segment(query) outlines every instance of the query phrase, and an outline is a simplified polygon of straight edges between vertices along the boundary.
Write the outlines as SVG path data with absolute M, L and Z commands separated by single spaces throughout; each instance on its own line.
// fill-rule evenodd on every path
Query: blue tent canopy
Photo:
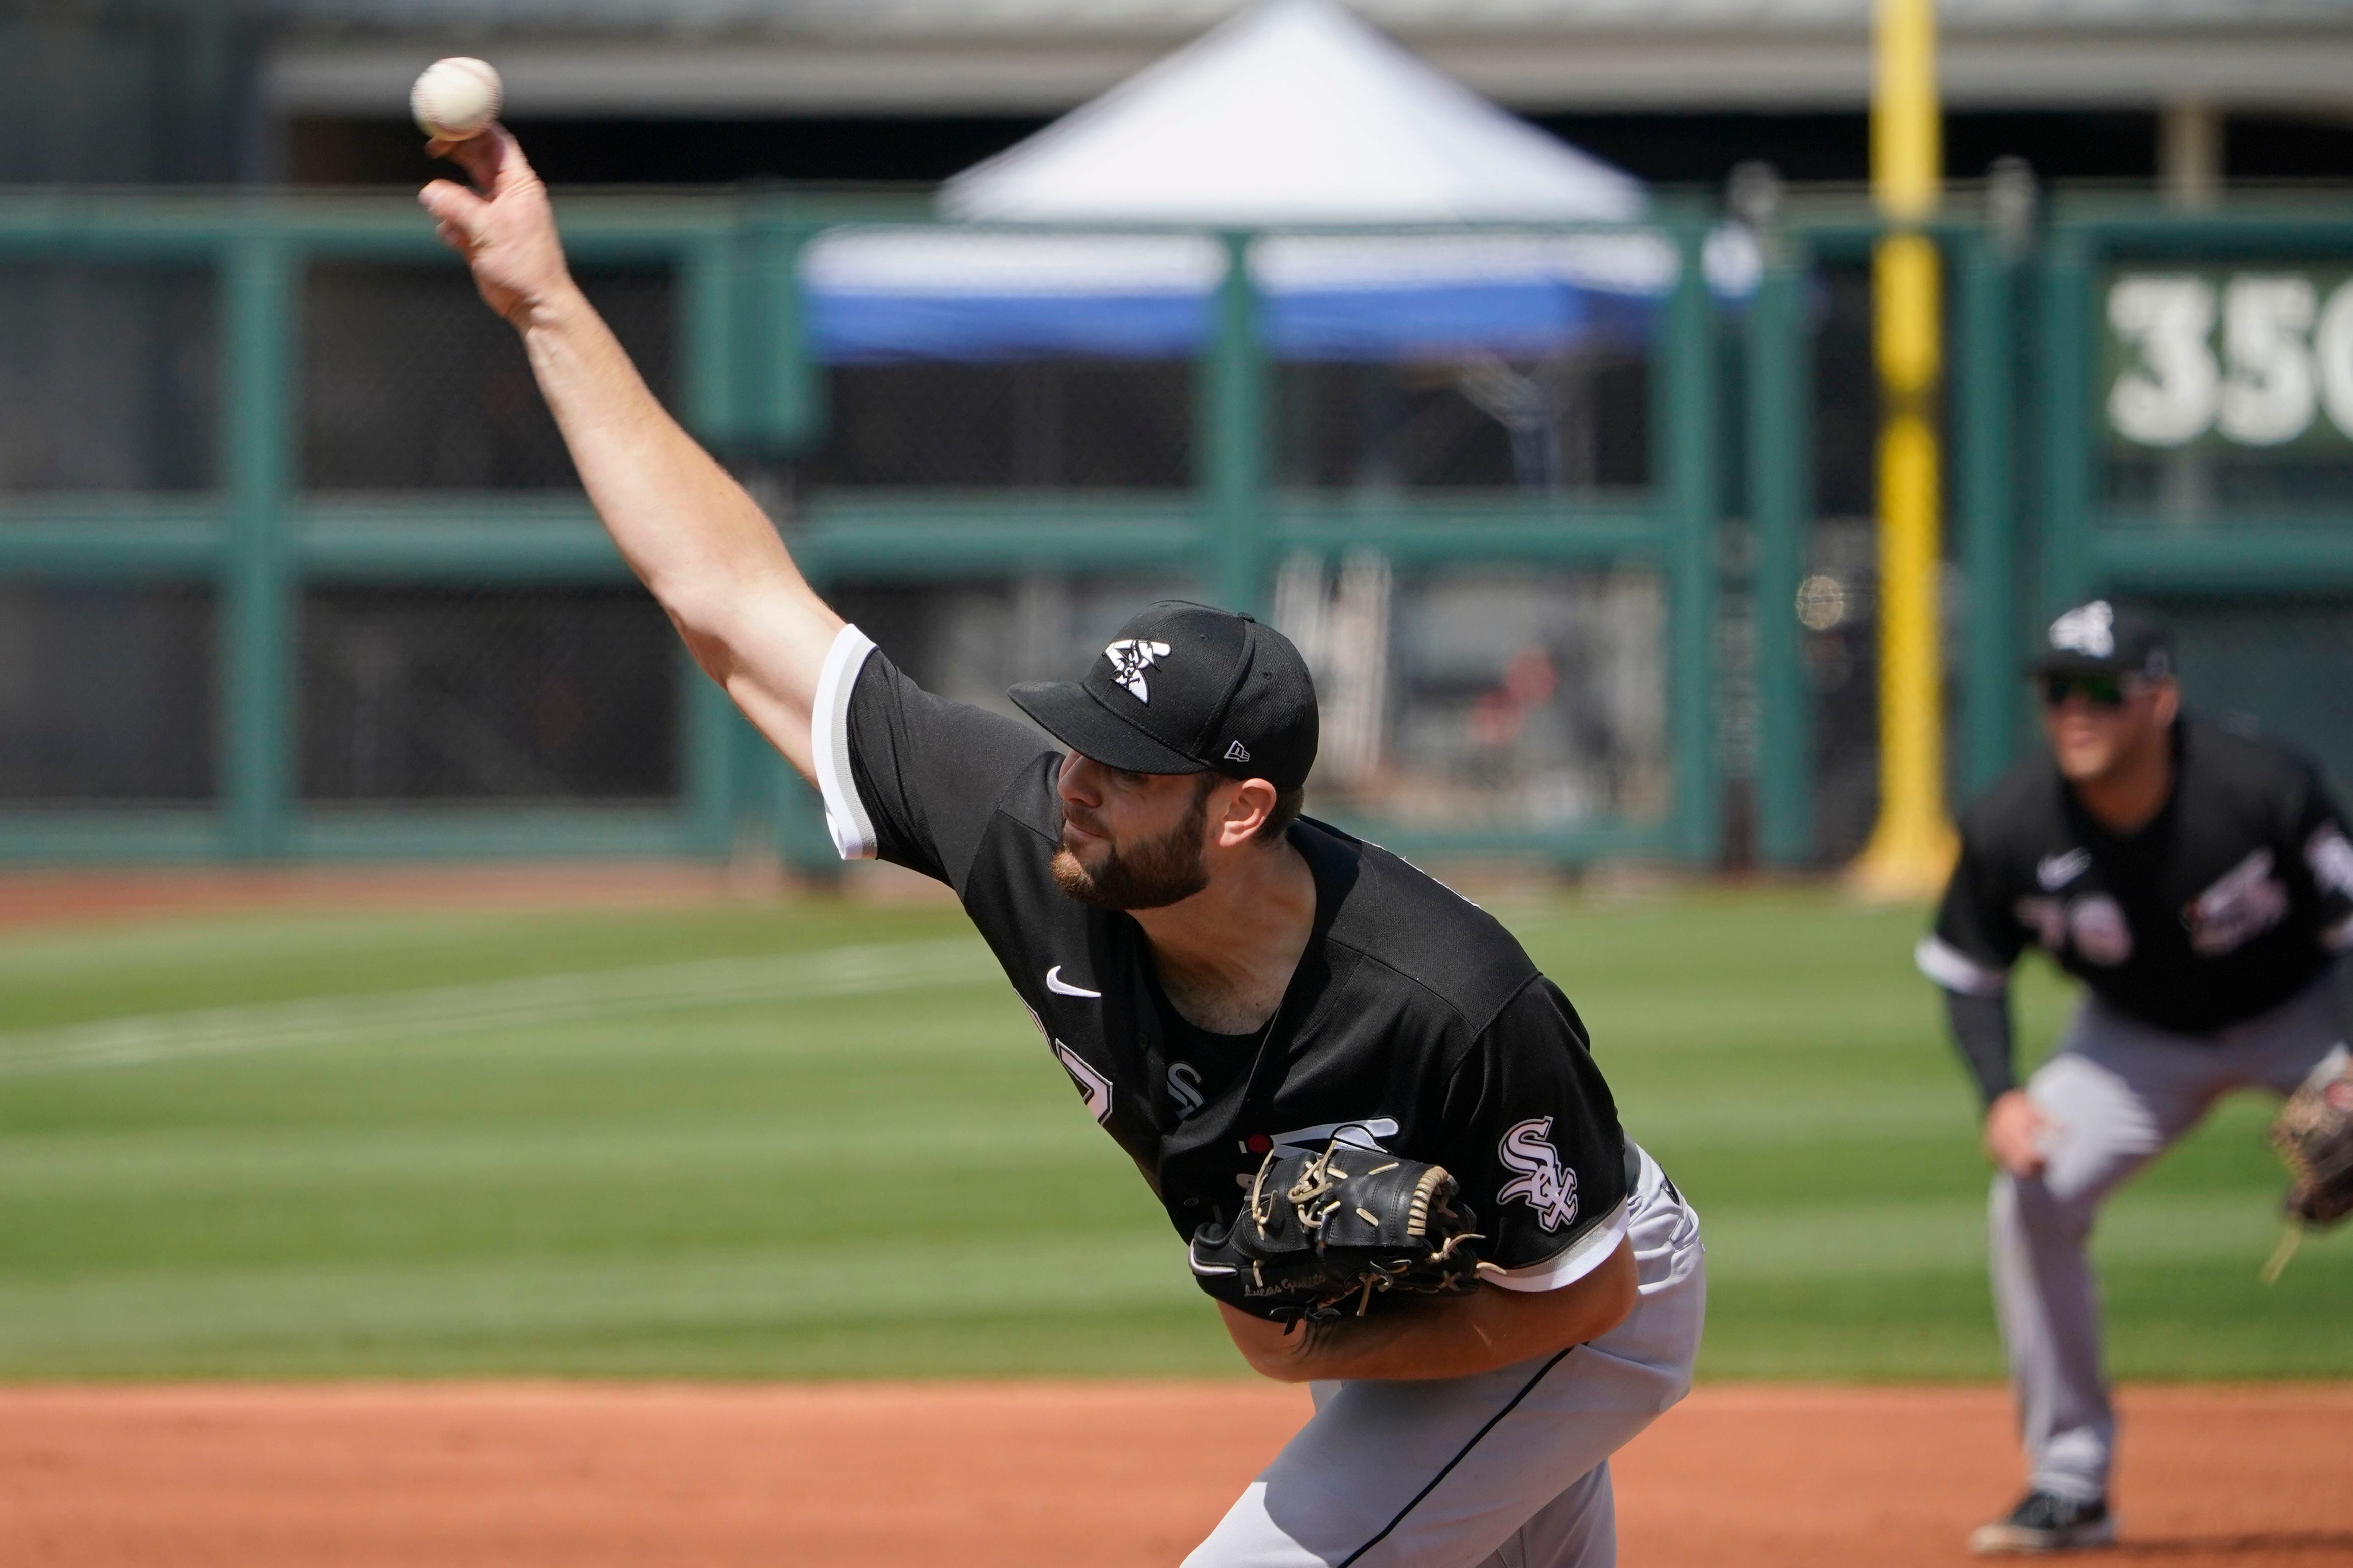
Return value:
M 943 188 L 941 210 L 969 226 L 844 229 L 820 237 L 804 256 L 808 325 L 816 354 L 832 363 L 1086 354 L 1124 358 L 1193 356 L 1208 342 L 1226 260 L 1217 230 L 1268 230 L 1250 255 L 1264 342 L 1281 359 L 1389 362 L 1474 356 L 1544 357 L 1577 347 L 1639 346 L 1679 271 L 1676 248 L 1642 223 L 1648 203 L 1639 182 L 1485 101 L 1378 33 L 1336 0 L 1265 0 Z
M 920 358 L 976 361 L 1063 355 L 1132 359 L 1188 357 L 1202 352 L 1212 331 L 1224 251 L 1208 237 L 1060 235 L 947 228 L 840 230 L 812 244 L 803 268 L 811 347 L 819 359 L 839 364 Z M 1262 241 L 1252 258 L 1262 341 L 1273 357 L 1295 361 L 1396 362 L 1483 355 L 1536 359 L 1574 348 L 1639 346 L 1647 337 L 1657 303 L 1674 283 L 1676 254 L 1658 235 L 1639 231 L 1566 235 L 1280 236 Z

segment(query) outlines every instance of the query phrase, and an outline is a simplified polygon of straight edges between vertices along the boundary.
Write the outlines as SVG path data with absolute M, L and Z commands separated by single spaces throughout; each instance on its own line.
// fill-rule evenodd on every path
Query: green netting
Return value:
M 317 801 L 380 802 L 470 800 L 564 802 L 656 799 L 678 793 L 680 656 L 670 622 L 646 595 L 633 588 L 463 590 L 410 587 L 311 589 L 302 600 L 301 733 L 301 794 Z
M 208 799 L 215 789 L 215 601 L 209 589 L 182 585 L 123 586 L 0 581 L 0 801 L 40 805 L 185 803 Z

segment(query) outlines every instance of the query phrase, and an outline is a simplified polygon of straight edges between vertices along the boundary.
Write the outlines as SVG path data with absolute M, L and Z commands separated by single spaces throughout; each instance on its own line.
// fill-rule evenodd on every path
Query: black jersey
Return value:
M 2353 947 L 2353 844 L 2313 764 L 2279 746 L 2185 716 L 2174 726 L 2175 787 L 2158 816 L 2132 834 L 2106 830 L 2081 805 L 2046 752 L 2020 764 L 1966 815 L 1962 853 L 1930 934 L 1916 952 L 1922 971 L 1948 990 L 1999 994 L 2018 955 L 2031 942 L 2116 1009 L 2168 1031 L 2204 1035 L 2272 1009 L 2313 982 L 2336 954 Z
M 1313 934 L 1276 1014 L 1242 1058 L 1223 1037 L 1169 1026 L 1142 929 L 1131 916 L 1087 908 L 1061 892 L 1050 873 L 1062 823 L 1055 784 L 1060 756 L 1022 723 L 923 692 L 853 628 L 844 629 L 824 670 L 813 724 L 818 772 L 838 847 L 847 858 L 879 856 L 952 886 L 1093 1116 L 1134 1160 L 1184 1238 L 1203 1222 L 1230 1223 L 1266 1153 L 1319 1150 L 1336 1135 L 1445 1167 L 1459 1179 L 1506 1287 L 1542 1290 L 1567 1284 L 1608 1258 L 1626 1231 L 1630 1152 L 1577 1014 L 1499 922 L 1395 855 L 1304 818 L 1290 831 L 1316 883 Z

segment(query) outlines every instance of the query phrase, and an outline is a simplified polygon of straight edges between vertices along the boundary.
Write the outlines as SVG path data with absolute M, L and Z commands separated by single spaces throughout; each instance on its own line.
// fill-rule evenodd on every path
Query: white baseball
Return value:
M 430 136 L 461 141 L 478 135 L 497 118 L 502 104 L 502 87 L 497 71 L 484 60 L 469 58 L 447 58 L 435 62 L 417 78 L 410 95 L 411 110 L 417 126 Z

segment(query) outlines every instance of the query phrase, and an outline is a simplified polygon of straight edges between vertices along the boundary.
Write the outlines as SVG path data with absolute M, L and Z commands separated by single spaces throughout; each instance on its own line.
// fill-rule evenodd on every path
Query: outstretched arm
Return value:
M 521 332 L 533 372 L 601 521 L 630 565 L 677 626 L 696 660 L 797 769 L 811 774 L 811 710 L 826 656 L 843 623 L 812 591 L 756 502 L 665 412 L 568 273 L 544 188 L 503 126 L 462 142 L 435 141 L 427 150 L 461 164 L 474 187 L 437 180 L 419 194 L 445 241 L 467 259 L 483 300 Z
M 1294 1383 L 1335 1379 L 1422 1380 L 1475 1375 L 1588 1342 L 1616 1328 L 1630 1313 L 1638 1295 L 1631 1241 L 1622 1243 L 1603 1264 L 1568 1286 L 1545 1292 L 1516 1291 L 1488 1285 L 1467 1294 L 1385 1298 L 1367 1316 L 1300 1324 L 1289 1329 L 1219 1302 L 1229 1336 L 1255 1371 L 1276 1381 Z

